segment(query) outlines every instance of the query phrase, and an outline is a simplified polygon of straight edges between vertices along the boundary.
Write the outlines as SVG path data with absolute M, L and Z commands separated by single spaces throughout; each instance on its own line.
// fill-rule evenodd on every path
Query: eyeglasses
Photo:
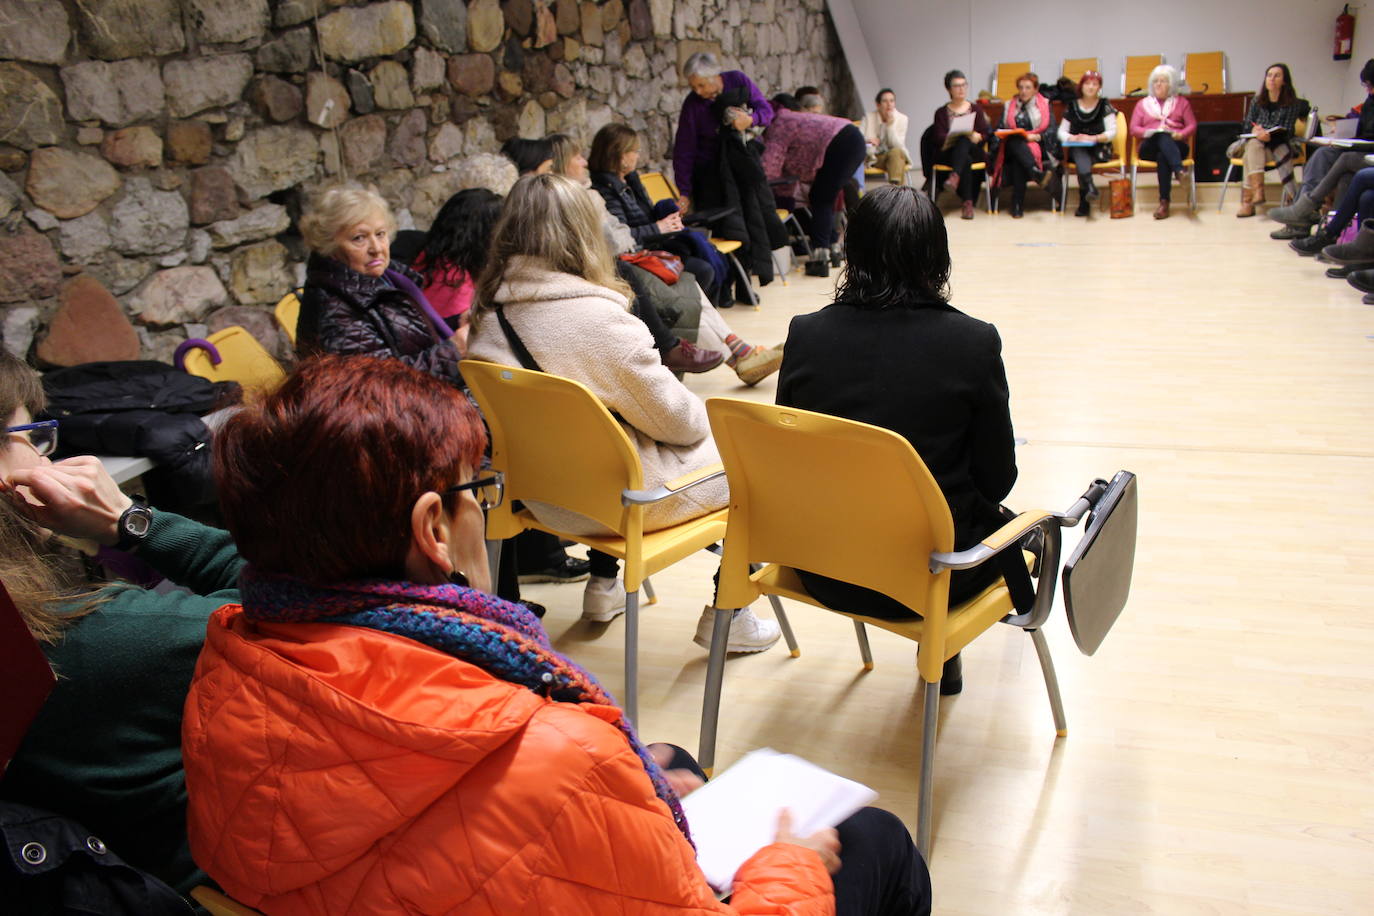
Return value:
M 502 472 L 496 471 L 489 476 L 472 480 L 466 483 L 454 486 L 443 490 L 444 494 L 457 493 L 472 490 L 481 509 L 488 510 L 498 507 L 502 503 L 504 494 L 504 477 Z
M 5 431 L 7 435 L 16 436 L 31 446 L 40 457 L 46 457 L 55 452 L 58 440 L 58 420 L 46 420 L 31 423 L 7 427 Z

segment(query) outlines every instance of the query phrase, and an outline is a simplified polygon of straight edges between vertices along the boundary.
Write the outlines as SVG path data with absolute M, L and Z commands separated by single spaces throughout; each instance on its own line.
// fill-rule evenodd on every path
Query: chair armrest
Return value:
M 675 479 L 655 488 L 644 490 L 624 490 L 621 497 L 622 505 L 645 505 L 658 502 L 698 485 L 724 476 L 725 472 L 721 463 L 716 463 Z
M 980 565 L 1012 545 L 1036 527 L 1045 527 L 1047 521 L 1059 522 L 1055 514 L 1037 509 L 1022 513 L 975 546 L 962 551 L 949 553 L 934 553 L 930 555 L 929 568 L 932 573 L 939 573 L 946 569 L 967 569 Z

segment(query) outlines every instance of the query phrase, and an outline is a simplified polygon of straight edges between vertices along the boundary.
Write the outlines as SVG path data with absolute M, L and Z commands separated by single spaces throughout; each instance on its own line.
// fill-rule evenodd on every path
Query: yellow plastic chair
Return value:
M 274 309 L 274 315 L 276 322 L 293 346 L 296 342 L 296 335 L 301 305 L 300 298 L 301 290 L 297 289 L 286 294 L 277 304 Z
M 192 889 L 191 897 L 213 916 L 265 916 L 261 912 L 239 903 L 226 895 L 207 886 L 199 886 Z
M 1066 77 L 1077 83 L 1084 73 L 1090 70 L 1100 72 L 1099 59 L 1095 57 L 1064 59 L 1061 71 L 1061 76 Z
M 1319 114 L 1317 106 L 1311 106 L 1308 117 L 1296 120 L 1294 132 L 1306 142 L 1311 139 L 1319 122 Z M 1218 206 L 1218 213 L 1223 209 L 1225 197 L 1235 169 L 1244 167 L 1244 158 L 1229 157 Z M 1304 166 L 1307 160 L 1307 145 L 1304 141 L 1294 159 L 1294 169 Z M 1277 163 L 1268 159 L 1265 164 L 1266 170 L 1275 168 Z M 1281 203 L 1290 203 L 1286 189 Z
M 1124 179 L 1126 170 L 1128 129 L 1126 118 L 1121 112 L 1116 111 L 1116 133 L 1112 141 L 1113 151 L 1113 158 L 1105 162 L 1094 164 L 1092 171 L 1094 175 L 1111 174 Z M 1066 211 L 1068 193 L 1068 186 L 1070 182 L 1072 161 L 1067 155 L 1066 149 L 1063 179 L 1061 186 L 1060 214 Z M 1102 195 L 1104 205 L 1109 203 L 1108 195 Z
M 549 374 L 474 360 L 461 361 L 461 372 L 477 400 L 491 432 L 493 468 L 504 474 L 505 500 L 487 515 L 487 540 L 498 542 L 531 528 L 566 538 L 624 560 L 623 579 L 626 590 L 624 710 L 631 721 L 637 721 L 637 672 L 638 602 L 641 583 L 651 605 L 655 600 L 649 576 L 698 551 L 714 547 L 725 534 L 726 508 L 660 530 L 647 532 L 643 528 L 644 506 L 668 499 L 695 485 L 723 475 L 718 464 L 646 491 L 639 456 L 624 429 L 590 390 L 576 381 Z M 513 501 L 549 503 L 594 520 L 616 533 L 604 536 L 569 533 L 541 523 L 528 509 L 513 509 Z M 797 648 L 784 614 L 778 619 L 790 647 Z
M 909 442 L 890 430 L 808 411 L 725 398 L 711 398 L 706 406 L 730 484 L 731 503 L 720 576 L 718 608 L 744 607 L 761 595 L 779 596 L 824 608 L 802 587 L 797 568 L 877 589 L 921 614 L 923 619 L 889 621 L 836 611 L 853 620 L 865 669 L 873 667 L 864 625 L 876 626 L 918 643 L 917 671 L 925 688 L 917 845 L 925 855 L 930 849 L 932 777 L 942 664 L 1000 621 L 1029 631 L 1040 659 L 1058 736 L 1067 734 L 1055 673 L 1041 626 L 1050 612 L 1059 565 L 1060 517 L 1044 511 L 1025 512 L 973 548 L 955 554 L 952 516 L 939 487 Z M 949 570 L 983 564 L 1036 528 L 1044 529 L 1041 571 L 1033 609 L 1018 616 L 1006 587 L 1000 581 L 964 604 L 948 607 Z M 721 609 L 716 616 L 703 708 L 700 763 L 712 766 L 730 613 Z
M 741 241 L 710 237 L 710 242 L 720 254 L 726 258 L 741 281 L 751 305 L 757 310 L 760 306 L 759 298 L 747 273 L 735 254 L 742 245 Z M 676 200 L 680 195 L 664 174 L 656 172 L 642 172 L 639 176 L 647 194 L 652 202 L 656 203 L 662 200 Z
M 1134 212 L 1138 183 L 1137 178 L 1139 170 L 1157 171 L 1157 164 L 1154 160 L 1144 159 L 1140 156 L 1138 138 L 1131 136 L 1128 154 L 1131 165 L 1132 197 L 1132 207 Z M 1187 157 L 1182 160 L 1182 167 L 1189 172 L 1189 202 L 1190 210 L 1197 211 L 1197 196 L 1195 162 L 1195 150 L 1196 132 L 1189 137 L 1188 143 L 1189 149 Z
M 217 363 L 210 351 L 188 342 L 178 349 L 178 365 L 187 372 L 214 381 L 237 381 L 247 393 L 264 393 L 277 387 L 285 378 L 284 370 L 251 334 L 242 326 L 230 326 L 204 339 L 213 346 L 219 357 Z
M 1223 51 L 1191 53 L 1185 55 L 1182 79 L 1190 88 L 1191 94 L 1224 94 L 1226 90 L 1226 71 Z
M 1136 94 L 1147 94 L 1150 88 L 1148 84 L 1150 74 L 1154 68 L 1164 63 L 1164 56 L 1160 54 L 1132 55 L 1125 57 L 1121 83 L 1121 96 L 1128 96 Z
M 1033 64 L 1029 60 L 1019 62 L 1003 62 L 996 65 L 991 91 L 994 98 L 1001 99 L 1007 99 L 1016 93 L 1016 81 L 1018 77 L 1028 72 L 1034 72 Z

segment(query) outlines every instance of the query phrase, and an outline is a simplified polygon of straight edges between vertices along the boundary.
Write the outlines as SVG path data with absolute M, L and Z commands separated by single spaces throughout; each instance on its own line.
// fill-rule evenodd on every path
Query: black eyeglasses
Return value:
M 58 440 L 58 427 L 59 421 L 54 419 L 7 427 L 5 431 L 7 435 L 18 436 L 30 445 L 40 457 L 46 457 L 55 452 Z
M 504 494 L 504 477 L 502 472 L 495 471 L 489 476 L 475 479 L 466 483 L 448 488 L 442 492 L 448 494 L 471 490 L 480 506 L 484 511 L 498 507 L 502 502 Z

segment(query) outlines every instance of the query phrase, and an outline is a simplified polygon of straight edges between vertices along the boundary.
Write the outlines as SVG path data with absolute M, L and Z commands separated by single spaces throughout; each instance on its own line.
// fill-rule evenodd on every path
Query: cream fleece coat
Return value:
M 711 437 L 704 404 L 663 366 L 646 326 L 627 311 L 629 301 L 621 294 L 573 275 L 552 271 L 529 258 L 514 258 L 495 297 L 520 340 L 543 370 L 585 384 L 622 422 L 642 461 L 645 488 L 654 487 L 721 460 Z M 646 508 L 645 530 L 660 529 L 726 506 L 729 492 L 723 477 Z M 476 315 L 467 353 L 472 358 L 515 367 L 521 366 L 493 313 Z M 530 506 L 541 522 L 577 534 L 608 534 L 600 524 L 557 507 L 537 504 Z

